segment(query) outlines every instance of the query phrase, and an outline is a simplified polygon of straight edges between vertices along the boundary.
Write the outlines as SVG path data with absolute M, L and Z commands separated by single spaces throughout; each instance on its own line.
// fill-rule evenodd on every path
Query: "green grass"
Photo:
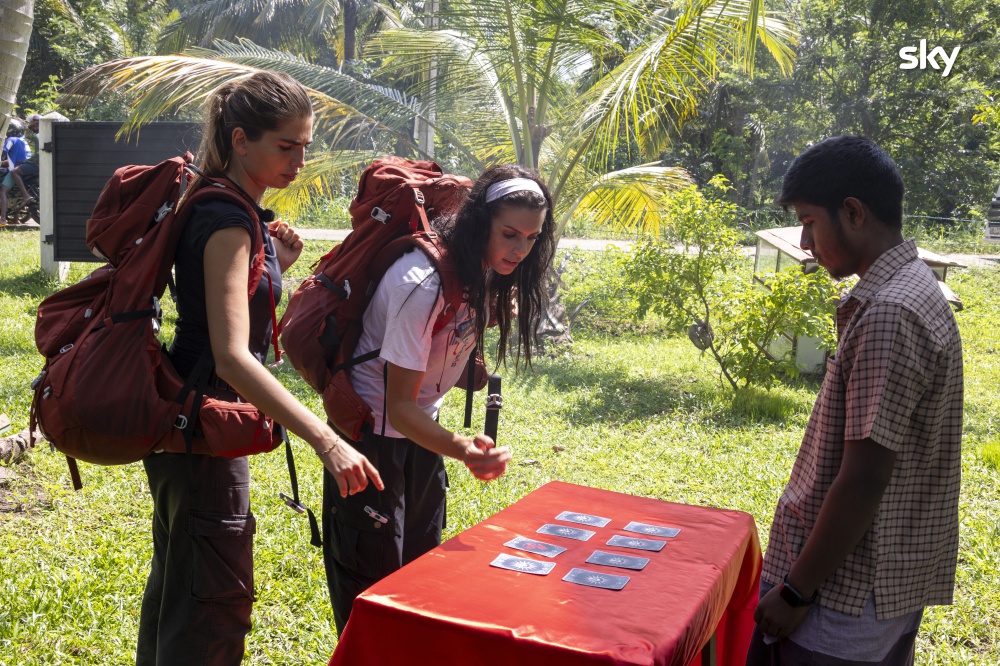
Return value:
M 352 197 L 343 196 L 318 198 L 298 213 L 291 223 L 298 227 L 310 229 L 349 229 L 351 225 L 350 214 L 348 209 Z
M 505 373 L 499 441 L 514 448 L 515 459 L 505 477 L 486 485 L 476 481 L 460 465 L 449 462 L 451 485 L 446 536 L 451 536 L 497 512 L 547 481 L 555 479 L 674 501 L 741 509 L 754 515 L 765 547 L 773 509 L 786 481 L 819 385 L 806 379 L 771 390 L 734 393 L 720 387 L 714 364 L 684 340 L 647 335 L 615 336 L 580 331 L 574 345 L 538 359 L 534 374 Z M 64 459 L 41 446 L 14 469 L 21 476 L 0 498 L 0 664 L 126 664 L 132 659 L 141 593 L 150 555 L 150 503 L 141 466 L 105 467 L 83 466 L 84 491 L 72 493 Z M 956 271 L 949 282 L 967 305 L 958 316 L 966 353 L 966 421 L 961 508 L 961 547 L 955 605 L 927 610 L 918 640 L 919 664 L 1000 664 L 1000 508 L 997 494 L 1000 393 L 999 301 L 995 296 L 996 269 Z M 309 547 L 306 521 L 274 500 L 288 483 L 281 453 L 253 458 L 252 500 L 258 520 L 255 575 L 258 596 L 245 664 L 324 664 L 336 643 L 319 550 Z M 28 384 L 41 365 L 31 337 L 37 300 L 56 286 L 39 272 L 37 234 L 3 232 L 0 243 L 0 409 L 12 417 L 15 432 L 28 425 Z M 303 497 L 316 509 L 320 496 L 320 463 L 300 441 L 296 446 Z M 287 365 L 277 371 L 281 380 L 317 412 L 320 402 Z M 442 412 L 446 427 L 460 425 L 462 394 L 455 391 Z M 300 278 L 327 246 L 311 242 L 292 276 Z M 479 396 L 474 422 L 483 423 L 483 403 Z M 94 265 L 74 265 L 76 279 Z

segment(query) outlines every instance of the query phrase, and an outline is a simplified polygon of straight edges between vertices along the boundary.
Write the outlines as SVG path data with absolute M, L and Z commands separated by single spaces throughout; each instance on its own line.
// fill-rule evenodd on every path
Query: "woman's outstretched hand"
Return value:
M 326 468 L 336 480 L 341 496 L 346 497 L 360 492 L 366 488 L 369 477 L 379 491 L 384 490 L 384 484 L 377 470 L 365 456 L 352 447 L 337 438 L 334 445 L 318 453 L 321 460 Z

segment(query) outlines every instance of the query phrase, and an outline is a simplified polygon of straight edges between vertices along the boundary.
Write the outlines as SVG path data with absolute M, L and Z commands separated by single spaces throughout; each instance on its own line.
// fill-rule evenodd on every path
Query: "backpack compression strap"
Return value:
M 497 440 L 498 420 L 499 412 L 502 407 L 501 384 L 501 379 L 500 375 L 494 374 L 489 375 L 484 431 L 484 434 L 492 438 L 496 445 Z

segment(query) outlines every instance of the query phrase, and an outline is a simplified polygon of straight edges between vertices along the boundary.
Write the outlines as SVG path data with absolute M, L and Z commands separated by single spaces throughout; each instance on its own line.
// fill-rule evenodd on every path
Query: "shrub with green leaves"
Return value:
M 600 252 L 581 250 L 559 254 L 556 258 L 556 264 L 561 270 L 562 301 L 569 316 L 570 324 L 574 329 L 578 327 L 593 331 L 618 331 L 634 322 L 638 301 L 635 285 L 631 283 L 626 274 L 630 261 L 629 253 L 613 245 Z M 635 328 L 647 328 L 643 325 Z
M 747 276 L 739 246 L 739 234 L 736 230 L 737 207 L 723 198 L 728 183 L 719 176 L 710 182 L 705 194 L 693 186 L 680 190 L 667 202 L 670 229 L 677 245 L 654 241 L 639 244 L 633 253 L 625 274 L 637 293 L 638 306 L 635 314 L 641 319 L 650 313 L 662 316 L 677 333 L 686 330 L 693 343 L 715 359 L 724 378 L 734 389 L 751 385 L 771 387 L 780 375 L 798 375 L 795 359 L 788 354 L 777 357 L 768 352 L 779 335 L 815 337 L 830 350 L 835 346 L 833 319 L 835 287 L 825 272 L 806 274 L 795 268 L 768 277 L 762 287 Z

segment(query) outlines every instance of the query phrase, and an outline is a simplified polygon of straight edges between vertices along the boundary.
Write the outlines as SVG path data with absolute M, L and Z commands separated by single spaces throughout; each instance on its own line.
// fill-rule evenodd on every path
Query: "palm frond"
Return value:
M 558 222 L 560 233 L 572 216 L 590 217 L 597 223 L 611 226 L 617 230 L 636 231 L 658 235 L 665 212 L 661 205 L 671 191 L 691 184 L 691 177 L 680 167 L 664 167 L 657 164 L 642 165 L 608 173 L 598 177 L 568 206 L 562 210 Z
M 137 99 L 129 119 L 123 128 L 124 134 L 133 131 L 142 124 L 192 105 L 202 105 L 214 89 L 225 82 L 263 70 L 281 71 L 291 75 L 311 90 L 316 116 L 317 136 L 332 143 L 353 148 L 397 141 L 412 144 L 411 125 L 413 117 L 423 118 L 423 109 L 419 103 L 399 91 L 358 81 L 333 69 L 314 65 L 300 58 L 242 40 L 236 43 L 217 42 L 214 49 L 193 48 L 183 55 L 145 57 L 117 60 L 87 69 L 67 82 L 64 99 L 86 104 L 106 90 L 125 90 L 134 93 Z
M 314 41 L 320 41 L 323 35 L 335 29 L 339 12 L 339 4 L 334 0 L 208 0 L 185 7 L 180 16 L 165 27 L 159 38 L 159 53 L 179 52 L 194 43 L 206 47 L 218 39 L 246 38 L 255 42 L 285 47 L 294 47 L 299 52 L 309 51 Z
M 77 25 L 83 26 L 83 21 L 79 14 L 73 6 L 68 0 L 48 0 L 47 5 L 54 14 L 71 22 Z
M 359 172 L 380 155 L 373 151 L 328 151 L 309 158 L 301 170 L 297 179 L 285 189 L 271 189 L 266 192 L 262 202 L 265 207 L 271 208 L 282 217 L 295 218 L 298 213 L 319 199 L 332 197 L 340 192 L 340 188 L 334 181 L 334 177 L 349 173 Z
M 788 42 L 794 33 L 788 25 L 763 13 L 763 0 L 695 0 L 676 18 L 663 13 L 650 19 L 658 29 L 642 46 L 634 51 L 613 71 L 590 90 L 584 100 L 586 105 L 579 118 L 574 132 L 592 137 L 581 148 L 598 156 L 612 154 L 614 146 L 634 139 L 645 156 L 652 156 L 661 153 L 682 122 L 696 113 L 699 99 L 708 92 L 708 84 L 718 76 L 722 62 L 728 62 L 746 68 L 751 66 L 756 40 L 760 38 L 783 67 L 790 63 L 791 51 Z

